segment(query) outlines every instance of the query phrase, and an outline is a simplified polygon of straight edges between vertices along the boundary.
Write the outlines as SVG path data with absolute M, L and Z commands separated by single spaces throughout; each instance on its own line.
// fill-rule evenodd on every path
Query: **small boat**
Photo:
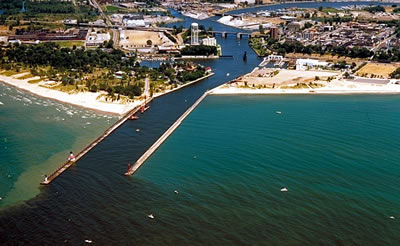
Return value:
M 135 120 L 139 119 L 139 117 L 135 115 L 130 116 L 128 119 L 131 120 Z
M 149 214 L 148 217 L 148 218 L 153 219 L 155 218 L 153 214 Z
M 243 56 L 243 60 L 246 61 L 247 61 L 247 52 L 245 51 Z
M 282 189 L 281 187 L 281 192 L 287 192 L 289 190 L 287 188 L 283 187 Z
M 276 111 L 276 114 L 281 114 L 283 112 L 279 111 Z
M 227 77 L 230 76 L 230 73 L 227 73 L 226 75 Z
M 141 129 L 136 129 L 136 132 L 139 132 L 140 130 Z
M 148 110 L 150 106 L 143 105 L 145 106 L 141 106 L 140 111 L 142 113 L 143 113 L 147 110 Z

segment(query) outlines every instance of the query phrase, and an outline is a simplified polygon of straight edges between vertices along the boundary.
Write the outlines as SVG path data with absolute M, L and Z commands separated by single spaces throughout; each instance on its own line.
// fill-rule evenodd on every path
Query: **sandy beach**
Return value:
M 96 92 L 97 93 L 89 92 L 82 92 L 70 94 L 65 92 L 60 91 L 39 86 L 38 84 L 32 84 L 28 83 L 28 81 L 36 78 L 33 78 L 22 80 L 11 77 L 0 75 L 0 81 L 10 85 L 42 97 L 48 98 L 62 102 L 102 112 L 111 114 L 122 115 L 131 110 L 135 107 L 144 102 L 139 100 L 129 103 L 123 104 L 116 102 L 111 102 L 99 101 L 98 97 L 106 93 Z
M 144 100 L 135 100 L 134 102 L 124 103 L 113 101 L 115 102 L 108 102 L 98 98 L 108 93 L 103 92 L 88 92 L 68 93 L 53 89 L 45 88 L 37 83 L 33 84 L 27 82 L 40 77 L 36 77 L 27 79 L 17 79 L 21 74 L 12 76 L 6 76 L 0 75 L 0 82 L 2 82 L 39 96 L 78 106 L 90 109 L 95 111 L 122 116 L 131 110 L 144 102 Z M 179 86 L 173 89 L 170 89 L 156 94 L 152 97 L 159 97 L 193 84 L 212 76 L 215 73 L 209 73 L 203 77 Z
M 209 94 L 358 94 L 378 94 L 385 93 L 389 94 L 400 93 L 400 85 L 392 84 L 387 84 L 383 85 L 379 84 L 367 84 L 348 82 L 333 82 L 325 87 L 309 89 L 311 88 L 301 89 L 282 89 L 278 88 L 274 89 L 268 88 L 247 88 L 237 87 L 233 85 L 225 84 L 218 87 L 212 90 Z

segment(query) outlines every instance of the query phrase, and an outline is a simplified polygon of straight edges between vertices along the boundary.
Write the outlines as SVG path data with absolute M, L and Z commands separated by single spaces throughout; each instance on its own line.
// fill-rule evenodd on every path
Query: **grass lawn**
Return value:
M 56 41 L 55 43 L 59 44 L 61 48 L 62 47 L 69 48 L 73 48 L 74 44 L 77 47 L 84 46 L 84 41 Z
M 390 64 L 389 64 L 369 63 L 368 64 L 364 66 L 359 70 L 357 71 L 356 75 L 369 77 L 372 75 L 381 77 L 379 76 L 381 76 L 384 78 L 388 78 L 390 74 L 396 70 L 399 66 L 398 65 Z
M 5 71 L 1 73 L 1 75 L 8 76 L 10 76 L 15 75 L 20 73 L 21 72 L 17 72 L 9 70 L 7 71 Z
M 326 8 L 323 8 L 321 12 L 328 13 L 328 12 L 333 13 L 337 13 L 342 11 L 339 10 L 334 8 L 328 7 L 324 7 Z
M 43 80 L 41 79 L 37 79 L 33 80 L 29 80 L 28 83 L 33 84 L 38 83 Z
M 126 12 L 128 11 L 126 9 L 111 5 L 107 5 L 106 7 L 106 11 L 110 13 Z
M 17 78 L 20 80 L 23 80 L 35 77 L 36 76 L 34 76 L 31 74 L 27 74 L 25 75 Z

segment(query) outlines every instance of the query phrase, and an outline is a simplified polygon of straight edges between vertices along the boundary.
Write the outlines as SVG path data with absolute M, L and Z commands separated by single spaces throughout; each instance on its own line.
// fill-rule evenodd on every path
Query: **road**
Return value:
M 145 84 L 144 93 L 142 93 L 146 96 L 149 96 L 150 82 L 148 77 L 147 76 L 145 80 Z
M 113 28 L 113 25 L 108 17 L 103 11 L 103 10 L 96 0 L 89 0 L 89 4 L 98 10 L 100 14 L 105 21 L 106 26 L 112 30 L 113 43 L 113 47 L 115 48 L 119 48 L 119 30 Z

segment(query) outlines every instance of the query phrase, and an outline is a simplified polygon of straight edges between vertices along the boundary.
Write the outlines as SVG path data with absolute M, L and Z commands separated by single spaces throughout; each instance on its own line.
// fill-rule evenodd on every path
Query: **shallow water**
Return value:
M 44 174 L 48 174 L 56 169 L 66 158 L 70 150 L 77 152 L 91 140 L 95 139 L 106 127 L 112 124 L 117 118 L 112 116 L 100 115 L 84 109 L 63 104 L 29 94 L 0 82 L 0 185 L 1 207 L 19 202 L 36 196 L 39 192 L 39 184 Z

